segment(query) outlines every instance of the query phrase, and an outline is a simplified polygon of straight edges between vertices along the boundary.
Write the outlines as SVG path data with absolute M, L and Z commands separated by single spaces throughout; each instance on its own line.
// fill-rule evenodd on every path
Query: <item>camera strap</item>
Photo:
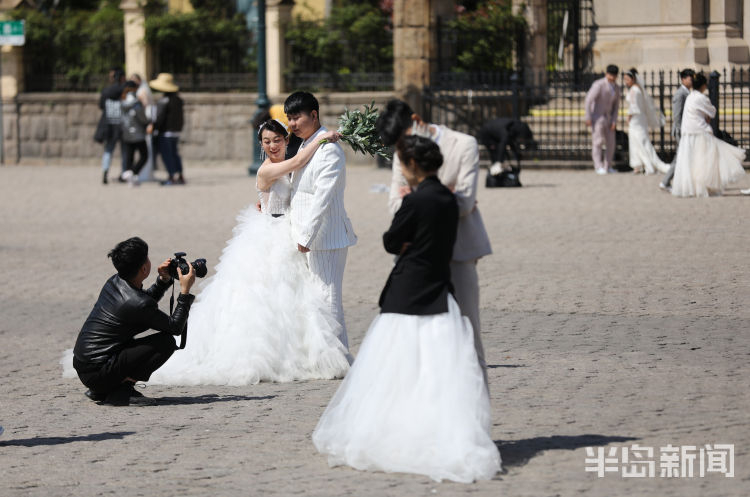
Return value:
M 186 345 L 187 328 L 188 326 L 187 322 L 186 322 L 182 331 L 180 340 L 180 344 L 177 349 L 184 349 Z M 174 279 L 172 285 L 172 294 L 170 298 L 170 316 L 172 315 L 174 307 L 174 303 L 175 299 L 174 294 Z

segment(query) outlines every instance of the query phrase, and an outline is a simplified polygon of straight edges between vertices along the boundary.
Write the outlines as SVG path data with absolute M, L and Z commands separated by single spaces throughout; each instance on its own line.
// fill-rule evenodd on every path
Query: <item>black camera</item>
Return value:
M 187 274 L 190 270 L 188 264 L 192 265 L 196 277 L 202 278 L 206 276 L 207 272 L 206 259 L 202 258 L 197 259 L 191 263 L 188 263 L 184 258 L 187 254 L 184 252 L 176 252 L 170 262 L 168 267 L 169 273 L 172 278 L 178 279 L 179 275 L 177 271 L 178 266 L 183 274 Z

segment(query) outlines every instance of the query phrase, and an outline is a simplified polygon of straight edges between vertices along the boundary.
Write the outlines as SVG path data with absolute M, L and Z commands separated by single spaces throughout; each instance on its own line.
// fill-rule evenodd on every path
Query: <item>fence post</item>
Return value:
M 716 71 L 712 71 L 709 76 L 708 88 L 709 92 L 709 99 L 716 109 L 716 113 L 711 122 L 712 129 L 715 136 L 718 136 L 719 132 L 719 93 L 720 95 L 719 86 L 719 80 L 720 74 Z
M 519 120 L 520 116 L 519 103 L 519 87 L 518 80 L 519 78 L 518 73 L 514 72 L 510 77 L 511 81 L 512 91 L 512 115 L 514 120 Z
M 658 72 L 659 76 L 659 104 L 660 110 L 662 115 L 665 115 L 664 95 L 665 91 L 664 78 L 664 72 L 665 71 L 661 70 Z M 665 135 L 664 126 L 660 126 L 660 149 L 663 154 L 665 147 Z M 653 71 L 652 76 L 653 78 Z

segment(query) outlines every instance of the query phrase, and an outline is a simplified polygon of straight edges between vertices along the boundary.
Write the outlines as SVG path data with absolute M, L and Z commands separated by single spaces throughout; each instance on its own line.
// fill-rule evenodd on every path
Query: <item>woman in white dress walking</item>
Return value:
M 745 157 L 745 150 L 727 143 L 715 137 L 710 122 L 716 114 L 716 109 L 704 93 L 707 86 L 707 80 L 704 74 L 697 74 L 694 79 L 693 87 L 685 102 L 681 130 L 681 136 L 676 159 L 676 165 L 672 188 L 672 195 L 680 197 L 705 197 L 711 195 L 721 195 L 727 185 L 740 179 L 745 173 L 742 163 Z
M 628 118 L 629 163 L 634 173 L 654 174 L 658 171 L 665 173 L 669 170 L 669 164 L 664 163 L 658 156 L 650 140 L 649 129 L 657 129 L 664 126 L 666 121 L 664 116 L 655 106 L 651 98 L 646 92 L 642 80 L 634 67 L 624 74 L 624 80 L 628 90 L 626 98 L 628 105 Z
M 190 385 L 203 384 L 246 385 L 264 381 L 282 381 L 341 378 L 348 372 L 350 360 L 347 350 L 337 337 L 339 325 L 325 302 L 321 285 L 306 267 L 305 259 L 292 240 L 287 212 L 290 199 L 289 173 L 305 165 L 320 145 L 339 138 L 338 132 L 327 132 L 318 141 L 311 143 L 290 160 L 284 160 L 288 139 L 287 127 L 279 121 L 269 120 L 261 125 L 258 137 L 268 157 L 258 170 L 256 183 L 262 209 L 259 213 L 254 202 L 239 214 L 233 238 L 228 241 L 213 276 L 206 281 L 194 304 L 189 318 L 187 348 L 177 352 L 167 364 L 151 377 L 151 383 Z

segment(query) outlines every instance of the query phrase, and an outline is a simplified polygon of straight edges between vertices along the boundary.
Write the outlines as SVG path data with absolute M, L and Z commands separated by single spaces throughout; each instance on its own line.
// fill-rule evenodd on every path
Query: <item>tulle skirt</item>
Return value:
M 668 171 L 670 166 L 662 161 L 658 156 L 655 149 L 651 143 L 645 118 L 645 116 L 637 115 L 633 115 L 628 130 L 629 156 L 629 166 L 634 169 L 644 167 L 646 174 L 653 174 L 658 171 L 664 173 Z
M 307 268 L 305 256 L 298 251 L 292 239 L 288 217 L 276 218 L 257 212 L 253 204 L 239 214 L 233 238 L 228 241 L 213 276 L 204 281 L 190 312 L 186 348 L 175 352 L 169 360 L 151 376 L 150 383 L 180 385 L 246 385 L 266 381 L 284 382 L 293 380 L 342 378 L 350 368 L 348 351 L 337 338 L 340 328 L 324 298 L 321 285 Z M 63 360 L 66 371 L 70 361 Z
M 423 474 L 438 481 L 445 479 L 461 482 L 471 482 L 477 479 L 491 479 L 501 468 L 500 454 L 490 435 L 490 407 L 488 394 L 474 348 L 472 328 L 467 318 L 462 317 L 453 296 L 449 296 L 449 312 L 437 315 L 419 316 L 388 313 L 378 315 L 371 325 L 352 367 L 323 414 L 312 436 L 316 448 L 328 457 L 330 466 L 348 465 L 357 469 Z
M 707 133 L 683 135 L 680 140 L 676 160 L 676 166 L 672 186 L 672 194 L 681 197 L 705 197 L 710 194 L 715 195 L 721 194 L 727 185 L 740 179 L 745 173 L 742 165 L 745 155 L 745 150 L 731 145 Z

